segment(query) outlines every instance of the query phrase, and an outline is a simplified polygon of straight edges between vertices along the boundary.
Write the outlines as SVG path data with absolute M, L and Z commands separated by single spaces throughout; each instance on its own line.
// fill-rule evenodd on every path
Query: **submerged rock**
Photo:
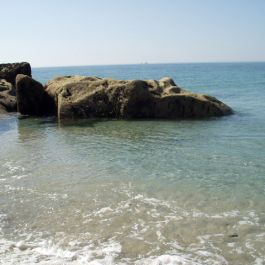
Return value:
M 145 81 L 139 80 L 126 81 L 122 80 L 102 79 L 97 77 L 75 76 L 66 76 L 64 77 L 59 77 L 49 82 L 46 89 L 47 93 L 52 97 L 57 108 L 57 114 L 59 118 L 97 118 L 101 117 L 110 118 L 158 118 L 165 119 L 188 118 L 198 118 L 227 115 L 232 113 L 232 109 L 215 98 L 207 95 L 193 93 L 182 89 L 176 85 L 172 79 L 167 77 L 158 81 L 154 80 Z
M 238 236 L 238 234 L 237 233 L 233 233 L 233 234 L 228 235 L 228 237 L 233 238 L 237 238 Z
M 31 68 L 30 64 L 26 62 L 21 62 L 23 63 L 16 63 L 0 64 L 0 79 L 5 79 L 6 81 L 15 85 L 15 81 L 16 77 L 18 74 L 22 74 L 26 75 L 31 76 Z
M 54 114 L 55 112 L 53 99 L 48 95 L 44 88 L 42 84 L 36 81 L 30 77 L 25 75 L 19 74 L 16 78 L 16 86 L 17 104 L 17 108 L 20 113 L 24 115 L 28 115 L 39 116 Z

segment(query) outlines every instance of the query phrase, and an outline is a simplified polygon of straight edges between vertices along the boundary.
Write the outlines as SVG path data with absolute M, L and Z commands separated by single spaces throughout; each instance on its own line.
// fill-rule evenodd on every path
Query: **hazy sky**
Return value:
M 0 0 L 0 17 L 1 29 L 0 52 L 0 62 L 28 61 L 34 66 L 90 65 L 97 64 L 110 64 L 175 62 L 250 61 L 265 61 L 265 0 Z

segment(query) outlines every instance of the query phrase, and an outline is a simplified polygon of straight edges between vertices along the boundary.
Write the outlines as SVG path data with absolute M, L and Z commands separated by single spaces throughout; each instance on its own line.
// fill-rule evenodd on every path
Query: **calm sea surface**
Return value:
M 106 265 L 119 264 L 153 265 L 176 264 L 213 265 L 233 264 L 238 265 L 265 264 L 265 63 L 219 64 L 182 64 L 74 67 L 58 68 L 33 68 L 33 77 L 44 83 L 55 76 L 76 74 L 127 79 L 159 79 L 165 76 L 172 76 L 178 85 L 193 91 L 212 94 L 235 109 L 235 115 L 216 119 L 165 121 L 147 121 L 87 120 L 58 122 L 53 117 L 42 119 L 32 118 L 22 119 L 16 115 L 0 116 L 0 264 L 77 264 Z

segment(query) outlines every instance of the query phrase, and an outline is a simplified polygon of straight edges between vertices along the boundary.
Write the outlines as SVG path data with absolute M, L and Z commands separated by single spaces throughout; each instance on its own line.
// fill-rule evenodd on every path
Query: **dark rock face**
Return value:
M 5 79 L 6 81 L 15 85 L 15 81 L 16 77 L 18 74 L 22 74 L 27 75 L 31 77 L 31 68 L 30 64 L 26 62 L 21 62 L 23 63 L 16 63 L 4 64 L 0 64 L 0 79 Z
M 18 112 L 24 115 L 28 115 L 39 116 L 55 114 L 55 108 L 53 99 L 48 95 L 41 83 L 36 81 L 30 77 L 25 75 L 19 74 L 16 78 L 16 84 L 17 106 Z
M 163 119 L 192 118 L 199 118 L 232 114 L 232 109 L 215 98 L 207 95 L 197 94 L 184 90 L 178 87 L 171 78 L 164 78 L 158 81 L 154 80 L 145 81 L 137 80 L 131 81 L 104 79 L 94 77 L 72 76 L 57 78 L 49 82 L 46 89 L 47 93 L 53 98 L 57 109 L 57 114 L 59 118 L 97 118 L 101 117 L 110 118 L 122 118 L 126 119 L 135 118 L 159 118 Z

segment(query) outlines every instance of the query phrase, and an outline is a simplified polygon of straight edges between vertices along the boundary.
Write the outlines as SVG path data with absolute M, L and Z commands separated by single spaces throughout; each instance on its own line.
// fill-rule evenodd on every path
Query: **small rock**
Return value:
M 227 237 L 233 238 L 237 238 L 238 236 L 238 234 L 234 233 L 232 234 L 231 234 Z

